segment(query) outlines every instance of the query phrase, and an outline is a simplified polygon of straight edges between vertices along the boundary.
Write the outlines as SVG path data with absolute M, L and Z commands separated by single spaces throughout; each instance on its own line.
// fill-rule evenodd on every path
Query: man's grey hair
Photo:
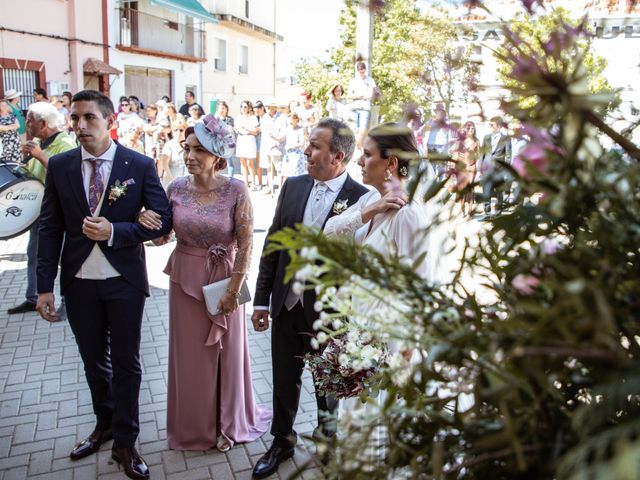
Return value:
M 355 150 L 355 137 L 352 131 L 346 123 L 340 120 L 331 118 L 322 118 L 315 128 L 325 128 L 330 129 L 332 133 L 330 145 L 330 149 L 332 153 L 343 152 L 345 154 L 343 162 L 346 165 L 350 160 Z
M 29 106 L 27 116 L 31 115 L 34 120 L 39 121 L 44 120 L 47 124 L 47 128 L 54 129 L 58 128 L 60 121 L 60 113 L 51 103 L 45 102 L 37 102 Z

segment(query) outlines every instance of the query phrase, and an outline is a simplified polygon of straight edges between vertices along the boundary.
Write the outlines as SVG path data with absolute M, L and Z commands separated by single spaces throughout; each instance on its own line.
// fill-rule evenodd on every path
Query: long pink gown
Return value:
M 272 415 L 268 409 L 255 405 L 253 394 L 244 305 L 230 315 L 211 315 L 207 312 L 202 293 L 202 286 L 227 277 L 234 273 L 247 273 L 250 265 L 253 229 L 253 211 L 247 190 L 243 182 L 225 177 L 222 185 L 208 192 L 197 192 L 193 186 L 191 176 L 175 179 L 168 188 L 168 196 L 172 205 L 173 225 L 178 243 L 164 271 L 170 276 L 169 299 L 169 363 L 167 421 L 167 436 L 169 448 L 179 450 L 208 450 L 215 446 L 218 435 L 224 435 L 230 444 L 253 441 L 265 432 Z

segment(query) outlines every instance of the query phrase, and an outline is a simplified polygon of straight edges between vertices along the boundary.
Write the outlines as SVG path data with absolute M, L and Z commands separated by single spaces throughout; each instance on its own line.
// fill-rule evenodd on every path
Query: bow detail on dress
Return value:
M 207 263 L 206 267 L 208 272 L 211 272 L 215 265 L 225 260 L 229 252 L 227 246 L 220 244 L 214 244 L 208 248 L 207 253 Z

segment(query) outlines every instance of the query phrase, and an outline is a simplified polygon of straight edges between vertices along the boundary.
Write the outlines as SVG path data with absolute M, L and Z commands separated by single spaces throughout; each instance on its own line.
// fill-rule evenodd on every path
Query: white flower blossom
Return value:
M 323 308 L 323 303 L 320 301 L 316 301 L 313 306 L 315 312 L 321 312 Z
M 310 342 L 311 346 L 314 350 L 318 350 L 319 348 L 319 343 L 317 339 L 315 338 L 311 338 Z
M 324 312 L 320 312 L 320 314 L 319 318 L 324 322 L 328 320 L 329 320 L 330 317 L 328 313 L 323 311 Z
M 338 358 L 339 364 L 344 367 L 348 367 L 350 362 L 350 358 L 347 354 L 343 353 L 341 353 Z
M 294 294 L 298 295 L 302 295 L 302 294 L 304 290 L 304 286 L 301 282 L 297 281 L 295 281 L 291 287 Z
M 300 252 L 300 256 L 308 260 L 313 260 L 317 259 L 318 255 L 318 251 L 317 247 L 313 246 L 315 247 L 303 247 Z
M 334 330 L 338 330 L 339 329 L 343 326 L 343 322 L 341 320 L 337 319 L 336 319 L 332 322 L 332 326 Z
M 305 265 L 305 266 L 297 271 L 295 275 L 295 279 L 301 282 L 307 281 L 306 280 L 306 279 L 312 276 L 314 276 L 315 270 L 314 266 L 310 265 Z
M 313 329 L 315 330 L 319 330 L 323 325 L 323 321 L 319 319 L 313 322 Z
M 319 332 L 316 337 L 318 343 L 322 344 L 326 343 L 329 338 L 327 334 L 324 332 Z

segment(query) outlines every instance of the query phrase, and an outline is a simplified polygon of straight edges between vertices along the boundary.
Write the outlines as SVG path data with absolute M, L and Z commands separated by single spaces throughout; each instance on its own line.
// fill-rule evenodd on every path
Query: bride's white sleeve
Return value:
M 398 257 L 406 259 L 414 263 L 425 253 L 428 255 L 427 251 L 428 247 L 426 235 L 427 231 L 427 221 L 423 211 L 411 203 L 401 209 L 396 216 L 393 231 L 393 235 L 396 246 Z M 425 255 L 419 264 L 415 266 L 415 272 L 422 277 L 425 278 L 427 274 L 428 266 Z
M 327 220 L 323 231 L 326 236 L 341 236 L 353 238 L 356 231 L 364 225 L 361 214 L 361 210 L 365 205 L 365 198 L 369 195 L 363 195 L 357 202 L 348 208 L 343 213 L 334 216 Z

